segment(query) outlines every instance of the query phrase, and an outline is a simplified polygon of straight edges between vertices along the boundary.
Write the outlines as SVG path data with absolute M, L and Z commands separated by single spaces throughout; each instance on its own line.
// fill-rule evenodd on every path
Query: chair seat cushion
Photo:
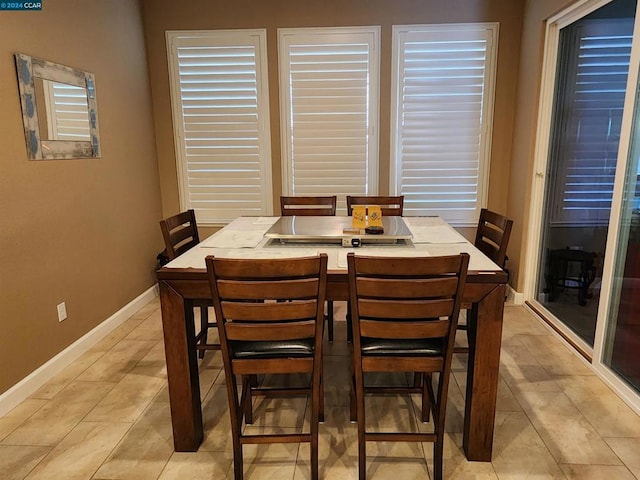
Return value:
M 439 356 L 443 355 L 443 344 L 441 339 L 389 339 L 371 338 L 363 337 L 361 340 L 361 350 L 363 355 L 378 356 Z
M 279 341 L 236 341 L 232 342 L 233 358 L 241 359 L 260 358 L 289 358 L 312 357 L 314 352 L 314 338 L 306 339 Z

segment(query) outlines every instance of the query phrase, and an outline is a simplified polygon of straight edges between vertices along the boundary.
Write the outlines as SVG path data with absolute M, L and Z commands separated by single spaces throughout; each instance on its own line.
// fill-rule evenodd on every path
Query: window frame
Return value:
M 402 165 L 401 119 L 402 94 L 401 62 L 404 52 L 400 50 L 404 43 L 403 36 L 422 33 L 441 32 L 449 30 L 462 32 L 483 30 L 488 32 L 483 90 L 481 117 L 481 132 L 478 165 L 477 191 L 473 215 L 466 215 L 464 219 L 449 217 L 441 211 L 423 209 L 417 212 L 418 216 L 437 214 L 454 226 L 465 227 L 476 226 L 481 208 L 487 206 L 493 130 L 493 118 L 495 102 L 495 87 L 497 76 L 497 62 L 499 31 L 499 22 L 475 22 L 471 23 L 392 25 L 392 64 L 391 87 L 391 124 L 389 190 L 391 195 L 401 195 Z M 410 209 L 411 200 L 405 193 L 405 211 Z
M 281 155 L 282 175 L 282 194 L 289 196 L 294 194 L 293 188 L 294 176 L 293 170 L 292 131 L 292 110 L 290 90 L 291 86 L 290 79 L 289 47 L 293 44 L 316 41 L 321 36 L 332 38 L 351 38 L 359 43 L 367 42 L 369 46 L 367 116 L 368 130 L 366 169 L 366 180 L 363 191 L 357 192 L 349 191 L 344 194 L 358 194 L 377 195 L 379 188 L 379 133 L 380 77 L 380 26 L 360 26 L 356 27 L 322 27 L 278 28 L 278 44 L 280 100 Z M 338 214 L 346 214 L 346 201 L 343 197 L 338 191 Z M 326 194 L 333 195 L 337 192 L 327 190 Z
M 267 36 L 266 29 L 211 30 L 184 30 L 166 31 L 167 56 L 169 75 L 170 91 L 177 175 L 181 211 L 193 208 L 198 216 L 199 209 L 191 202 L 188 178 L 187 156 L 184 140 L 185 136 L 182 109 L 181 89 L 175 87 L 180 85 L 177 57 L 174 53 L 175 43 L 181 39 L 209 38 L 222 40 L 227 42 L 237 39 L 239 46 L 253 45 L 256 49 L 256 76 L 258 123 L 259 138 L 257 142 L 260 160 L 261 215 L 269 216 L 273 214 L 273 194 L 270 123 L 267 50 Z M 216 217 L 203 219 L 201 213 L 198 224 L 209 226 L 223 226 L 235 218 Z M 206 43 L 202 47 L 215 46 L 215 43 Z

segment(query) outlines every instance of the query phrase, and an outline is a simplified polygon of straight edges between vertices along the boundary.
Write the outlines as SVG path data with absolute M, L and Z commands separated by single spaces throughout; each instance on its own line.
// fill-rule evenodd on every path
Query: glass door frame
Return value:
M 560 321 L 537 300 L 539 258 L 542 241 L 543 217 L 551 134 L 556 82 L 560 30 L 613 1 L 609 0 L 581 0 L 547 20 L 546 27 L 535 145 L 528 227 L 529 232 L 523 271 L 525 280 L 524 295 L 526 305 L 535 312 L 545 317 L 550 328 L 562 336 L 585 360 L 596 373 L 632 408 L 640 415 L 640 395 L 625 383 L 603 363 L 604 345 L 618 241 L 621 217 L 624 184 L 631 138 L 640 66 L 640 1 L 637 6 L 634 26 L 634 30 L 619 144 L 613 197 L 608 230 L 597 319 L 595 339 L 593 348 Z

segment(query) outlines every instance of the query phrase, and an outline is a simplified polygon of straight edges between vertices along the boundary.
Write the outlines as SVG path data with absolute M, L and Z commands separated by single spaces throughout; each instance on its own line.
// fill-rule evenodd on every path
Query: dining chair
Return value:
M 291 216 L 295 215 L 302 216 L 335 216 L 336 212 L 337 196 L 280 196 L 281 216 Z M 328 341 L 333 342 L 334 338 L 334 321 L 333 300 L 327 301 L 327 319 Z
M 404 196 L 346 196 L 348 216 L 352 216 L 353 206 L 356 205 L 379 205 L 381 208 L 383 216 L 402 216 L 403 212 Z
M 353 214 L 353 206 L 358 205 L 377 205 L 381 207 L 382 216 L 402 216 L 403 212 L 404 196 L 346 196 L 347 209 L 349 217 Z M 351 309 L 348 303 L 346 316 L 347 326 L 347 340 L 352 342 Z
M 322 383 L 322 349 L 324 302 L 326 294 L 327 254 L 291 259 L 226 259 L 209 256 L 205 259 L 220 336 L 230 414 L 234 462 L 234 479 L 243 479 L 243 444 L 310 442 L 311 448 L 311 478 L 316 480 L 318 476 L 318 426 L 324 415 Z M 252 395 L 283 396 L 304 394 L 311 397 L 310 433 L 243 434 L 243 418 L 245 424 L 253 424 Z M 302 374 L 311 374 L 310 385 L 294 388 L 269 388 L 252 380 L 263 374 Z M 242 377 L 242 391 L 240 396 L 237 375 Z
M 513 221 L 507 217 L 487 209 L 483 207 L 480 214 L 474 245 L 498 265 L 503 269 L 506 267 L 507 249 L 513 223 Z
M 194 209 L 191 209 L 159 221 L 165 245 L 165 250 L 164 255 L 170 261 L 200 243 Z M 220 350 L 220 343 L 208 343 L 208 330 L 217 326 L 216 322 L 209 322 L 208 308 L 213 306 L 210 299 L 193 300 L 194 308 L 199 309 L 200 315 L 200 330 L 196 337 L 196 348 L 198 351 L 199 358 L 203 358 L 207 350 Z
M 281 216 L 288 216 L 297 215 L 306 216 L 335 216 L 336 210 L 337 196 L 280 196 Z
M 474 245 L 495 263 L 506 271 L 507 249 L 513 222 L 512 220 L 502 215 L 484 208 L 482 208 L 480 215 Z M 469 353 L 469 346 L 457 346 L 454 353 Z M 457 330 L 469 332 L 469 323 L 460 323 Z
M 447 396 L 456 328 L 470 255 L 463 253 L 455 256 L 410 258 L 404 257 L 367 257 L 349 253 L 347 257 L 350 294 L 354 332 L 353 343 L 351 402 L 351 418 L 356 417 L 358 433 L 358 471 L 360 480 L 366 480 L 366 443 L 383 441 L 434 442 L 434 479 L 442 479 L 444 428 Z M 433 430 L 427 433 L 417 432 L 389 432 L 366 430 L 365 395 L 419 392 L 422 396 L 422 421 L 427 422 L 433 412 Z M 371 372 L 413 372 L 421 378 L 421 385 L 410 387 L 364 385 L 364 375 Z M 437 384 L 434 388 L 434 373 L 438 374 Z

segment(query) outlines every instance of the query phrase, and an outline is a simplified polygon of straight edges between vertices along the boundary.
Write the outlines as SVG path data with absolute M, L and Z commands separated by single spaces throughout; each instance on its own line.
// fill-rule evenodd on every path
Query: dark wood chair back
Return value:
M 200 243 L 195 214 L 194 210 L 190 209 L 160 221 L 160 226 L 165 244 L 165 249 L 164 253 L 169 261 L 174 259 L 183 253 Z M 209 322 L 208 308 L 212 305 L 210 299 L 198 299 L 193 302 L 195 308 L 199 310 L 200 316 L 200 332 L 195 336 L 196 347 L 199 358 L 204 358 L 205 352 L 209 350 L 220 350 L 220 344 L 216 342 L 209 343 L 208 330 L 216 327 L 216 322 Z
M 353 206 L 356 205 L 380 205 L 383 216 L 403 216 L 403 210 L 404 196 L 346 196 L 347 204 L 347 211 L 349 216 L 352 216 Z
M 187 210 L 171 217 L 161 220 L 160 225 L 165 245 L 167 257 L 172 260 L 199 243 L 199 238 L 195 214 L 194 210 Z
M 513 221 L 502 215 L 483 208 L 480 215 L 474 245 L 495 263 L 506 271 L 507 251 L 508 244 L 512 227 Z M 455 353 L 469 354 L 469 347 L 465 345 L 460 345 L 455 348 Z M 468 332 L 469 326 L 468 322 L 458 324 L 458 330 Z
M 503 269 L 505 267 L 508 244 L 512 227 L 513 221 L 502 215 L 483 208 L 481 211 L 474 245 Z
M 323 319 L 326 292 L 327 254 L 314 257 L 287 259 L 227 259 L 206 257 L 206 263 L 219 330 L 230 412 L 234 455 L 235 480 L 243 479 L 242 444 L 306 442 L 311 444 L 311 478 L 318 479 L 318 424 L 324 414 L 321 388 Z M 275 394 L 281 396 L 305 393 L 310 396 L 312 409 L 309 433 L 243 435 L 243 419 L 246 424 L 253 423 L 252 396 Z M 254 380 L 257 374 L 288 374 L 306 373 L 311 375 L 310 386 L 299 388 L 265 388 Z M 242 375 L 242 397 L 238 397 L 239 390 L 236 375 Z
M 456 256 L 411 258 L 375 257 L 362 257 L 349 253 L 347 257 L 353 329 L 354 380 L 355 392 L 351 397 L 351 408 L 357 419 L 359 443 L 359 478 L 366 478 L 366 441 L 410 441 L 434 443 L 434 475 L 436 479 L 442 479 L 442 470 L 445 412 L 455 334 L 470 255 L 464 253 Z M 422 377 L 417 387 L 422 393 L 422 420 L 426 422 L 433 411 L 434 427 L 433 432 L 425 433 L 406 432 L 394 433 L 367 430 L 365 416 L 365 393 L 404 393 L 402 389 L 364 385 L 364 375 L 368 372 L 414 372 Z M 433 373 L 438 373 L 437 389 L 433 385 Z
M 280 196 L 281 216 L 291 216 L 295 215 L 306 216 L 335 216 L 336 212 L 336 208 L 337 196 L 302 197 L 290 196 Z

